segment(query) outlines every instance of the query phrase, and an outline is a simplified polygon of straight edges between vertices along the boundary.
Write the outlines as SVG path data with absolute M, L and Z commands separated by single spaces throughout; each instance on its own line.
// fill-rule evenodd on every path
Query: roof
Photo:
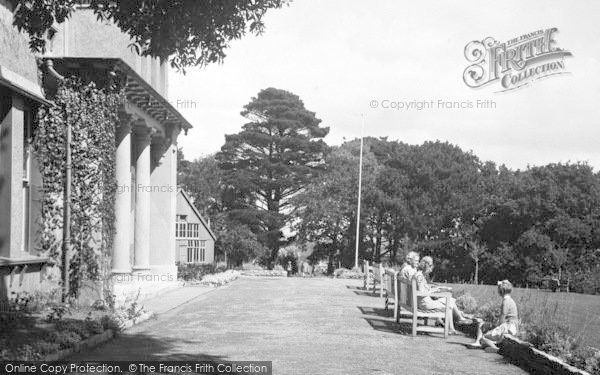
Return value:
M 35 83 L 30 81 L 18 74 L 10 70 L 3 66 L 0 66 L 0 85 L 5 86 L 21 95 L 37 102 L 52 106 L 52 102 L 45 99 L 40 86 Z
M 132 68 L 120 58 L 111 58 L 69 57 L 53 57 L 46 57 L 45 60 L 52 60 L 57 63 L 62 63 L 66 69 L 78 69 L 89 66 L 95 69 L 103 69 L 120 71 L 125 74 L 127 78 L 127 82 L 125 86 L 125 92 L 128 101 L 134 104 L 142 109 L 159 122 L 163 124 L 169 123 L 179 126 L 185 131 L 193 127 L 183 116 L 180 112 L 176 109 L 142 77 Z
M 178 189 L 178 194 L 180 193 L 184 198 L 188 204 L 192 209 L 196 215 L 197 215 L 201 222 L 213 239 L 213 240 L 217 240 L 215 235 L 207 224 L 207 223 L 202 216 L 195 206 L 192 202 L 191 198 L 189 196 L 183 189 L 179 188 Z

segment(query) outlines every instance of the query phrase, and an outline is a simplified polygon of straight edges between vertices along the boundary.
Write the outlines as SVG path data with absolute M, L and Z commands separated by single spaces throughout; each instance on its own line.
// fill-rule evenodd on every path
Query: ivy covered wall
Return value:
M 118 111 L 125 99 L 122 90 L 115 87 L 98 88 L 93 82 L 87 83 L 71 77 L 60 84 L 54 98 L 55 106 L 40 108 L 38 115 L 38 126 L 35 134 L 34 147 L 43 180 L 41 236 L 40 240 L 42 253 L 55 261 L 56 268 L 60 267 L 62 251 L 63 197 L 66 161 L 65 146 L 66 125 L 70 123 L 72 127 L 72 153 L 71 250 L 69 257 L 70 294 L 76 296 L 80 288 L 86 280 L 107 281 L 110 270 L 110 257 L 114 235 L 114 204 L 117 185 L 115 178 L 115 130 L 118 123 Z

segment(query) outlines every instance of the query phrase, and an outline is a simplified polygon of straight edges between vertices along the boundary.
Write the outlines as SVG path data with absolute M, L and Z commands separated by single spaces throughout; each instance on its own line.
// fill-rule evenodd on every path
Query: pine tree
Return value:
M 282 230 L 288 221 L 290 212 L 293 208 L 290 198 L 301 190 L 316 177 L 324 165 L 324 159 L 328 148 L 322 139 L 328 134 L 330 128 L 318 126 L 321 121 L 315 117 L 315 113 L 307 110 L 298 96 L 287 91 L 271 88 L 262 91 L 245 106 L 241 114 L 250 121 L 243 126 L 243 130 L 236 134 L 226 136 L 226 141 L 217 155 L 220 167 L 225 171 L 225 183 L 231 187 L 233 192 L 229 197 L 230 213 L 239 221 L 249 226 L 257 234 L 259 239 L 270 251 L 270 263 L 275 261 L 282 243 Z

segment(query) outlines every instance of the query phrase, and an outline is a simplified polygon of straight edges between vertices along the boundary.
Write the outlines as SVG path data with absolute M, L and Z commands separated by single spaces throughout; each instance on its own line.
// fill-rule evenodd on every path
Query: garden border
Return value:
M 513 363 L 521 367 L 534 374 L 565 375 L 592 375 L 588 372 L 568 364 L 559 358 L 533 347 L 531 343 L 522 340 L 510 334 L 506 334 L 499 345 L 500 349 L 499 354 L 505 356 Z M 476 329 L 472 324 L 458 324 L 457 329 L 473 337 Z
M 49 354 L 43 357 L 42 361 L 51 362 L 58 361 L 77 353 L 90 350 L 113 339 L 118 333 L 112 329 L 107 329 L 107 330 L 99 334 L 94 335 L 73 345 L 73 347 L 60 350 L 54 353 Z M 154 313 L 150 312 L 146 312 L 137 318 L 126 320 L 120 328 L 120 331 L 124 331 L 153 317 Z
M 61 350 L 51 354 L 47 355 L 41 360 L 47 362 L 52 362 L 61 360 L 73 354 L 92 349 L 110 340 L 115 337 L 115 333 L 112 329 L 108 329 L 102 333 L 92 336 L 80 342 L 75 344 L 73 347 Z
M 499 353 L 507 357 L 516 364 L 535 374 L 566 375 L 590 375 L 590 373 L 568 364 L 556 357 L 533 347 L 530 343 L 523 341 L 507 333 L 502 341 Z

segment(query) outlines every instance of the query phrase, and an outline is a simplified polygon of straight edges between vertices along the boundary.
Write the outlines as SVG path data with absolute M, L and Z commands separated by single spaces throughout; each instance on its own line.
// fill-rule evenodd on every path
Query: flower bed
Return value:
M 118 323 L 108 315 L 91 314 L 83 320 L 78 317 L 62 317 L 60 321 L 48 322 L 46 318 L 40 315 L 21 316 L 16 320 L 9 319 L 2 322 L 2 330 L 0 337 L 0 360 L 9 360 L 32 361 L 40 360 L 64 350 L 70 349 L 90 338 L 108 331 L 115 332 L 118 328 Z
M 287 276 L 287 272 L 284 270 L 242 270 L 240 275 L 247 276 L 254 276 L 259 277 L 263 276 L 270 277 L 276 277 Z
M 501 343 L 501 349 L 500 353 L 510 358 L 515 363 L 533 373 L 553 375 L 591 375 L 589 373 L 566 363 L 558 357 L 551 355 L 533 347 L 530 343 L 521 340 L 508 334 Z M 591 367 L 589 371 L 595 371 Z M 598 372 L 594 372 L 596 375 Z
M 215 287 L 225 285 L 237 279 L 240 275 L 240 271 L 231 270 L 227 270 L 227 271 L 219 273 L 214 274 L 210 274 L 203 277 L 199 284 L 204 285 Z
M 110 339 L 119 331 L 150 317 L 150 313 L 145 312 L 142 306 L 134 302 L 117 307 L 110 307 L 103 302 L 90 307 L 75 306 L 58 302 L 54 296 L 19 293 L 13 299 L 2 301 L 0 315 L 0 360 L 36 361 L 41 360 L 58 360 L 70 354 L 98 344 Z

